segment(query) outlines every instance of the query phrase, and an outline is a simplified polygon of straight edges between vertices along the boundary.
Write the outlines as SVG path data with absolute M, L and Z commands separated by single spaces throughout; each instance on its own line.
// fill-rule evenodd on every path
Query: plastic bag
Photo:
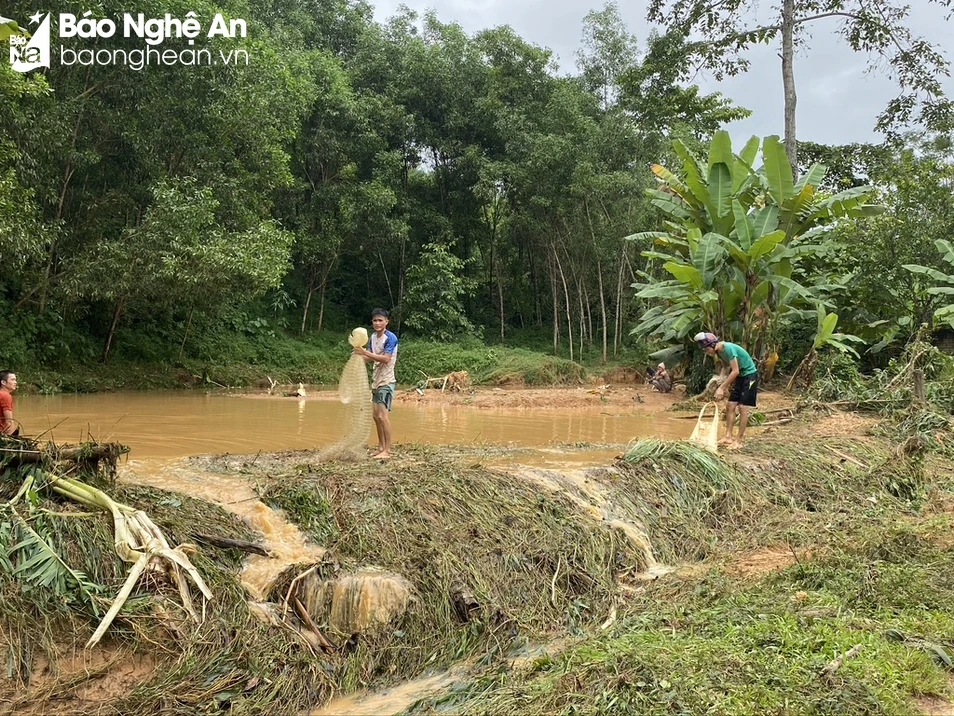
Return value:
M 697 421 L 689 440 L 691 442 L 714 453 L 718 453 L 719 414 L 717 402 L 705 403 L 699 413 Z M 711 422 L 706 420 L 704 416 L 706 411 L 711 404 L 713 411 Z

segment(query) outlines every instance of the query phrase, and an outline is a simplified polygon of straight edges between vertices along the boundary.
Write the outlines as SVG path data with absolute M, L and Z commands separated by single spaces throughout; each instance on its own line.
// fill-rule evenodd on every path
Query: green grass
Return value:
M 226 347 L 217 348 L 206 356 L 189 354 L 181 360 L 160 351 L 119 351 L 106 366 L 96 360 L 76 361 L 54 367 L 32 366 L 18 368 L 21 390 L 36 390 L 43 393 L 123 390 L 268 386 L 268 376 L 282 385 L 299 383 L 335 386 L 351 350 L 343 337 L 331 335 L 302 339 L 278 333 L 253 338 L 236 333 Z M 515 384 L 538 385 L 577 384 L 589 375 L 612 371 L 619 363 L 602 366 L 595 360 L 585 365 L 562 358 L 517 347 L 486 346 L 475 340 L 454 344 L 409 339 L 401 342 L 397 374 L 400 384 L 413 385 L 427 376 L 436 377 L 455 371 L 468 371 L 474 384 Z
M 954 553 L 937 535 L 949 535 L 954 523 L 950 516 L 914 527 L 906 521 L 876 529 L 861 524 L 857 533 L 843 535 L 843 543 L 826 554 L 751 582 L 715 569 L 701 578 L 662 580 L 645 588 L 626 608 L 627 616 L 615 623 L 608 635 L 591 634 L 558 656 L 539 659 L 526 671 L 487 673 L 450 698 L 419 704 L 414 713 L 649 714 L 916 714 L 913 698 L 922 695 L 949 696 L 947 659 L 954 659 L 954 616 L 950 610 L 954 584 Z M 860 643 L 861 651 L 828 678 L 821 674 L 825 666 Z

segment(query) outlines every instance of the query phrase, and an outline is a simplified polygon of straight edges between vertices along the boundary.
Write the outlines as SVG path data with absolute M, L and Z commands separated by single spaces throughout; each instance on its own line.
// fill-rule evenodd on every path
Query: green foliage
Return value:
M 945 95 L 942 78 L 949 74 L 949 63 L 940 48 L 915 33 L 908 22 L 910 11 L 908 4 L 885 0 L 875 8 L 863 0 L 831 0 L 822 7 L 811 3 L 795 3 L 776 6 L 767 14 L 760 12 L 760 4 L 751 0 L 651 0 L 647 7 L 647 22 L 663 26 L 670 43 L 678 48 L 670 53 L 689 57 L 714 73 L 717 80 L 747 71 L 751 65 L 745 54 L 755 46 L 783 39 L 787 26 L 795 46 L 800 48 L 811 29 L 837 15 L 842 22 L 834 30 L 853 51 L 868 54 L 868 68 L 888 69 L 901 91 L 877 118 L 876 130 L 890 132 L 915 122 L 934 127 L 950 127 L 952 103 Z M 937 7 L 939 21 L 947 0 L 931 0 Z
M 924 275 L 938 284 L 927 288 L 927 294 L 949 296 L 954 295 L 954 276 L 945 274 L 930 267 L 912 264 L 905 264 L 904 268 L 915 274 Z M 954 267 L 954 244 L 945 239 L 938 239 L 934 243 L 944 262 Z M 954 302 L 937 308 L 934 313 L 934 319 L 954 327 Z
M 88 604 L 96 614 L 97 606 L 94 597 L 102 590 L 101 586 L 93 582 L 82 572 L 69 566 L 51 544 L 47 526 L 51 517 L 30 514 L 31 521 L 21 515 L 12 504 L 0 504 L 0 544 L 5 545 L 0 555 L 0 568 L 12 579 L 21 584 L 24 592 L 28 592 L 32 589 L 46 589 L 67 603 Z M 34 492 L 28 490 L 27 495 L 29 512 L 38 501 Z
M 669 135 L 695 140 L 745 111 L 679 81 L 683 60 L 648 66 L 613 7 L 588 18 L 578 77 L 560 74 L 548 50 L 529 44 L 507 27 L 467 34 L 460 26 L 406 10 L 379 24 L 365 5 L 345 2 L 239 6 L 208 0 L 190 7 L 176 0 L 156 12 L 240 15 L 250 23 L 248 39 L 213 43 L 212 50 L 246 49 L 254 59 L 248 66 L 221 64 L 179 72 L 156 66 L 139 73 L 114 66 L 23 76 L 0 64 L 0 138 L 0 192 L 0 231 L 6 256 L 0 264 L 0 297 L 24 316 L 57 314 L 73 347 L 65 352 L 58 337 L 41 332 L 10 356 L 56 369 L 101 344 L 104 358 L 125 353 L 156 356 L 165 351 L 143 337 L 162 335 L 178 362 L 221 341 L 203 334 L 221 317 L 246 311 L 249 298 L 280 289 L 296 306 L 275 318 L 301 334 L 362 322 L 373 305 L 395 306 L 395 330 L 444 339 L 491 328 L 503 343 L 513 331 L 550 327 L 552 354 L 575 359 L 598 351 L 604 363 L 620 353 L 633 310 L 627 277 L 634 253 L 621 239 L 627 226 L 650 222 L 642 165 L 662 159 Z M 128 8 L 108 0 L 94 11 L 110 18 Z M 34 10 L 15 0 L 3 12 L 23 19 Z M 54 15 L 74 9 L 59 0 L 48 8 Z
M 463 300 L 475 287 L 475 282 L 465 277 L 465 263 L 444 246 L 438 243 L 431 243 L 424 247 L 417 262 L 408 269 L 407 275 L 409 284 L 403 307 L 406 325 L 420 336 L 441 341 L 453 341 L 464 335 L 475 335 L 481 337 L 464 312 Z
M 877 391 L 870 386 L 868 380 L 859 370 L 858 365 L 850 356 L 840 352 L 829 352 L 820 357 L 815 369 L 816 377 L 812 384 L 810 396 L 814 399 L 824 402 L 844 400 L 864 400 L 875 397 Z
M 677 140 L 673 145 L 683 164 L 678 174 L 658 165 L 652 167 L 661 185 L 649 191 L 653 203 L 667 218 L 667 232 L 643 232 L 629 237 L 633 241 L 652 243 L 655 248 L 642 252 L 645 257 L 659 262 L 672 279 L 655 282 L 647 272 L 637 294 L 651 305 L 632 331 L 638 335 L 677 342 L 704 328 L 749 347 L 756 359 L 775 348 L 776 334 L 781 324 L 800 317 L 819 281 L 819 276 L 801 273 L 800 266 L 819 249 L 807 240 L 834 218 L 875 214 L 880 208 L 865 204 L 868 188 L 854 188 L 826 197 L 816 191 L 816 184 L 824 175 L 825 167 L 813 166 L 797 181 L 793 181 L 790 165 L 777 137 L 767 137 L 762 146 L 763 166 L 757 170 L 753 167 L 760 143 L 753 137 L 739 155 L 733 154 L 728 133 L 720 131 L 712 138 L 707 161 L 693 154 L 686 145 Z
M 819 302 L 816 307 L 817 313 L 817 326 L 812 347 L 812 351 L 817 351 L 823 347 L 830 346 L 843 353 L 849 353 L 858 358 L 858 352 L 848 343 L 853 342 L 864 342 L 859 337 L 834 331 L 838 321 L 838 315 L 834 313 L 827 313 Z
M 870 355 L 879 354 L 887 348 L 892 352 L 909 340 L 923 323 L 931 323 L 935 312 L 943 303 L 943 295 L 928 291 L 937 283 L 927 272 L 915 273 L 904 266 L 915 265 L 947 274 L 949 268 L 936 248 L 936 241 L 950 236 L 954 230 L 954 198 L 951 181 L 952 174 L 951 151 L 943 136 L 930 139 L 915 135 L 900 149 L 882 150 L 878 156 L 865 159 L 859 168 L 879 189 L 879 201 L 887 208 L 883 215 L 840 222 L 826 237 L 824 253 L 817 263 L 819 269 L 846 277 L 827 299 L 835 304 L 845 327 L 871 344 Z M 856 152 L 858 158 L 869 157 L 865 152 Z
M 291 521 L 306 532 L 318 544 L 326 544 L 337 540 L 340 536 L 328 496 L 323 494 L 313 486 L 281 481 L 259 487 L 260 498 L 272 508 L 283 510 Z

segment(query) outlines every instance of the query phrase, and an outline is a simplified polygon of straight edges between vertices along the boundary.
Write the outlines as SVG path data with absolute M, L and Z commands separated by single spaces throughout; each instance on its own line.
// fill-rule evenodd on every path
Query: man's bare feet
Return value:
M 380 452 L 371 456 L 371 459 L 390 459 L 391 457 L 390 453 Z
M 726 445 L 726 450 L 736 450 L 741 449 L 743 445 L 742 442 L 737 441 L 733 441 Z
M 734 444 L 734 439 L 730 436 L 726 436 L 718 442 L 719 445 L 723 445 L 728 446 Z

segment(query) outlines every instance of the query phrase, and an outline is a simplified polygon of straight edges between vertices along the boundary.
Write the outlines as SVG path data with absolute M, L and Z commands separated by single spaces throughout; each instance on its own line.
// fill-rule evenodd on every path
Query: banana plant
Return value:
M 850 353 L 856 357 L 860 357 L 857 352 L 849 343 L 864 343 L 862 339 L 854 335 L 835 332 L 839 317 L 833 312 L 827 314 L 820 301 L 816 304 L 817 326 L 812 346 L 809 352 L 801 362 L 789 381 L 787 388 L 790 390 L 799 380 L 809 386 L 813 379 L 819 350 L 829 346 L 834 348 L 844 353 Z
M 26 37 L 30 37 L 30 33 L 24 29 L 19 27 L 17 23 L 14 20 L 0 16 L 0 42 L 7 40 L 10 37 L 14 35 L 18 35 Z
M 806 314 L 802 307 L 809 306 L 813 289 L 798 280 L 797 265 L 819 247 L 812 242 L 834 218 L 876 214 L 882 209 L 865 202 L 871 190 L 865 186 L 824 197 L 816 188 L 827 172 L 823 165 L 814 165 L 795 182 L 783 145 L 775 135 L 761 142 L 753 136 L 737 156 L 733 153 L 728 132 L 718 131 L 712 139 L 706 162 L 696 156 L 678 139 L 672 145 L 683 166 L 678 173 L 656 164 L 651 168 L 660 185 L 648 191 L 652 204 L 665 215 L 664 231 L 636 233 L 627 239 L 652 245 L 642 256 L 660 261 L 671 279 L 657 282 L 645 271 L 636 296 L 651 303 L 632 332 L 642 336 L 653 336 L 668 342 L 681 340 L 703 327 L 749 346 L 758 358 L 776 348 L 772 343 L 780 318 Z M 762 166 L 754 168 L 761 144 Z M 818 284 L 817 277 L 809 277 L 808 285 Z
M 954 275 L 949 275 L 932 268 L 914 264 L 904 264 L 904 268 L 916 274 L 924 275 L 939 283 L 926 289 L 928 294 L 954 296 Z M 951 241 L 943 239 L 935 240 L 935 245 L 945 262 L 954 266 L 954 245 Z M 934 313 L 935 321 L 946 323 L 954 328 L 954 303 L 939 307 Z

